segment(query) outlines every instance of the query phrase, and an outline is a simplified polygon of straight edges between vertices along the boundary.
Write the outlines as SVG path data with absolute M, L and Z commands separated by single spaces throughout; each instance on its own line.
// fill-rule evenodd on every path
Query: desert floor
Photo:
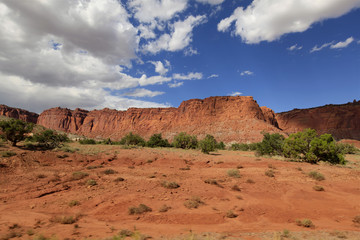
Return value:
M 107 239 L 127 230 L 135 233 L 131 239 L 199 239 L 360 239 L 360 218 L 358 224 L 355 217 L 360 215 L 360 155 L 346 155 L 349 162 L 346 166 L 336 166 L 325 164 L 314 165 L 306 163 L 286 161 L 279 157 L 256 157 L 253 152 L 220 151 L 207 155 L 196 150 L 136 148 L 132 149 L 125 149 L 119 146 L 69 144 L 66 149 L 54 151 L 31 151 L 21 148 L 15 148 L 2 143 L 0 153 L 8 151 L 15 152 L 16 156 L 0 157 L 0 239 L 51 239 Z M 129 214 L 129 208 L 138 206 L 143 203 L 153 211 L 139 214 Z M 310 219 L 315 226 L 308 228 L 296 224 L 297 219 Z M 324 174 L 325 180 L 319 181 L 307 176 L 312 170 Z M 177 183 L 180 187 L 172 189 L 164 187 L 164 181 Z M 192 199 L 196 199 L 199 204 L 198 208 L 187 208 L 184 203 L 190 204 Z M 322 186 L 325 191 L 317 191 L 312 188 L 316 185 Z M 239 176 L 229 176 L 229 172 L 235 174 L 238 170 Z

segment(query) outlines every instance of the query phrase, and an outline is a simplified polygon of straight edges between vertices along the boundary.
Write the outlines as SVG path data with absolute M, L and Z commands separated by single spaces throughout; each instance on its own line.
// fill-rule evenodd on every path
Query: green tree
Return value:
M 317 132 L 313 129 L 306 129 L 301 132 L 296 133 L 292 134 L 284 141 L 283 152 L 284 156 L 286 157 L 299 159 L 309 153 L 311 145 L 311 141 L 317 137 Z M 309 154 L 309 158 L 310 160 L 310 156 Z
M 120 140 L 120 144 L 125 145 L 130 145 L 145 146 L 146 143 L 144 139 L 140 136 L 131 132 L 130 132 Z
M 14 147 L 17 143 L 25 139 L 26 138 L 26 134 L 31 132 L 33 128 L 34 125 L 32 123 L 28 123 L 17 119 L 10 119 L 12 120 L 5 121 L 1 121 L 0 123 L 0 127 L 3 133 L 3 137 L 7 140 L 11 142 Z
M 146 144 L 147 146 L 152 148 L 157 147 L 170 147 L 170 144 L 167 139 L 163 139 L 161 134 L 153 134 L 150 138 L 148 142 Z
M 263 137 L 264 135 L 262 142 L 258 143 L 256 151 L 258 155 L 271 155 L 269 156 L 276 155 L 282 155 L 283 150 L 284 136 L 278 133 L 271 134 L 267 133 L 263 133 Z
M 213 136 L 208 134 L 204 139 L 199 142 L 199 146 L 202 152 L 206 154 L 209 154 L 209 152 L 214 151 L 216 148 L 217 142 Z
M 34 135 L 33 138 L 34 141 L 40 143 L 38 144 L 47 148 L 52 149 L 58 147 L 64 142 L 68 142 L 70 140 L 69 139 L 66 134 L 59 134 L 56 132 L 52 130 L 48 129 Z
M 331 134 L 324 134 L 319 137 L 314 138 L 311 142 L 310 144 L 310 148 L 309 152 L 305 155 L 306 160 L 308 161 L 317 162 L 321 160 L 321 161 L 325 161 L 329 162 L 333 164 L 345 164 L 345 160 L 343 155 L 341 146 L 337 144 Z
M 196 136 L 192 136 L 185 133 L 186 132 L 182 132 L 180 133 L 174 137 L 173 143 L 174 147 L 178 148 L 189 149 L 193 149 L 197 148 L 198 144 L 198 142 Z

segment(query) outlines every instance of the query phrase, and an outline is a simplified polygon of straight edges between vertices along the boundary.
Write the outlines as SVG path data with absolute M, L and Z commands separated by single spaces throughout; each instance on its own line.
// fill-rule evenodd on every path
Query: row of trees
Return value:
M 207 153 L 207 154 L 218 149 L 225 149 L 225 144 L 222 142 L 218 143 L 215 138 L 211 135 L 207 135 L 203 140 L 199 141 L 196 136 L 189 135 L 184 132 L 182 132 L 175 136 L 173 141 L 171 144 L 167 139 L 163 139 L 161 134 L 153 134 L 147 142 L 140 136 L 131 132 L 130 132 L 119 141 L 112 141 L 109 139 L 102 141 L 97 142 L 92 139 L 85 139 L 79 140 L 80 144 L 107 144 L 116 145 L 139 146 L 144 147 L 144 146 L 153 148 L 156 147 L 172 147 L 186 149 L 195 149 L 200 148 L 202 152 Z
M 325 134 L 318 136 L 315 130 L 311 129 L 305 129 L 304 131 L 292 134 L 287 138 L 278 133 L 270 134 L 264 132 L 262 141 L 258 143 L 246 144 L 240 144 L 236 143 L 231 145 L 230 150 L 255 151 L 259 155 L 270 155 L 268 156 L 279 155 L 287 158 L 296 159 L 312 163 L 316 163 L 319 161 L 325 161 L 336 164 L 345 164 L 344 154 L 349 153 L 354 153 L 358 150 L 354 146 L 347 144 L 343 144 L 337 143 L 331 134 Z M 208 135 L 202 140 L 198 141 L 197 137 L 182 132 L 175 136 L 171 145 L 167 139 L 163 139 L 161 134 L 153 134 L 147 142 L 139 135 L 130 132 L 118 142 L 114 142 L 109 139 L 99 142 L 92 139 L 84 139 L 80 140 L 80 144 L 112 144 L 131 145 L 153 147 L 172 147 L 186 149 L 194 149 L 199 148 L 202 152 L 207 154 L 218 149 L 225 149 L 225 144 L 222 142 L 218 143 L 213 135 Z M 36 142 L 40 147 L 52 149 L 58 147 L 64 142 L 70 141 L 66 134 L 60 134 L 52 130 L 44 130 L 31 136 L 29 136 L 34 126 L 32 123 L 27 123 L 20 120 L 11 119 L 11 120 L 0 122 L 0 128 L 2 132 L 2 137 L 12 143 L 14 147 L 17 143 L 26 139 L 32 142 Z

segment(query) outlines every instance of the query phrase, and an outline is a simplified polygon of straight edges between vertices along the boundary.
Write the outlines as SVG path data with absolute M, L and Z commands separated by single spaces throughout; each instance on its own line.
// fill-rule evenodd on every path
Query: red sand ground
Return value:
M 281 159 L 256 157 L 250 152 L 219 151 L 212 155 L 206 155 L 194 150 L 164 149 L 123 149 L 119 146 L 82 146 L 75 143 L 71 147 L 80 149 L 74 153 L 58 151 L 31 151 L 5 146 L 0 147 L 0 151 L 14 151 L 18 155 L 0 159 L 0 238 L 5 239 L 20 232 L 20 239 L 33 239 L 40 234 L 47 236 L 56 235 L 58 239 L 102 239 L 116 235 L 122 229 L 136 230 L 155 239 L 282 239 L 279 233 L 288 228 L 292 239 L 360 239 L 360 225 L 353 222 L 354 217 L 360 215 L 360 155 L 348 155 L 349 164 L 345 167 L 322 164 L 314 165 L 305 163 L 287 162 Z M 129 215 L 128 208 L 142 203 L 152 208 L 152 212 L 136 215 Z M 195 209 L 189 209 L 184 206 L 184 202 L 194 196 L 198 196 L 205 204 Z M 64 216 L 80 216 L 75 224 L 61 224 L 56 219 Z M 315 228 L 304 228 L 295 224 L 295 219 L 309 219 L 315 224 Z M 322 181 L 315 181 L 306 174 L 311 171 L 317 171 L 323 174 L 326 179 Z M 181 186 L 176 189 L 167 189 L 161 186 L 163 180 L 176 182 Z M 77 171 L 87 172 L 89 176 L 79 180 L 72 180 L 72 173 Z M 241 177 L 235 178 L 227 175 L 227 170 L 239 168 Z M 226 213 L 231 210 L 239 216 L 235 218 L 227 218 Z M 219 185 L 205 184 L 206 179 L 215 179 Z M 97 186 L 90 186 L 85 183 L 91 178 L 97 182 Z M 312 188 L 316 185 L 322 185 L 326 191 L 316 191 Z M 164 204 L 172 208 L 166 212 L 158 212 Z M 274 170 L 275 177 L 267 177 L 264 171 Z M 117 173 L 107 175 L 103 172 L 107 169 L 114 169 Z M 79 201 L 80 205 L 71 207 L 68 203 L 73 200 Z M 190 233 L 200 234 L 198 238 L 191 238 Z M 235 184 L 239 187 L 240 191 L 231 190 Z M 210 237 L 202 237 L 201 233 L 210 233 Z M 126 179 L 119 182 L 113 181 L 119 177 Z M 89 170 L 88 166 L 104 166 Z

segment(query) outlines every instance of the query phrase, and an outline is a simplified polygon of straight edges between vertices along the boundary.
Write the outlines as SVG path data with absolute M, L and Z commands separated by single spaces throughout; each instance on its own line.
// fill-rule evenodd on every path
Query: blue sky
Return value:
M 178 107 L 181 102 L 188 99 L 230 95 L 253 96 L 260 106 L 267 106 L 277 112 L 323 105 L 345 103 L 359 98 L 360 88 L 360 0 L 264 0 L 246 1 L 218 0 L 141 0 L 119 1 L 114 0 L 42 1 L 3 0 L 0 4 L 0 16 L 2 20 L 0 34 L 0 103 L 37 112 L 56 106 L 72 108 L 98 109 L 106 107 L 122 110 L 132 107 Z

